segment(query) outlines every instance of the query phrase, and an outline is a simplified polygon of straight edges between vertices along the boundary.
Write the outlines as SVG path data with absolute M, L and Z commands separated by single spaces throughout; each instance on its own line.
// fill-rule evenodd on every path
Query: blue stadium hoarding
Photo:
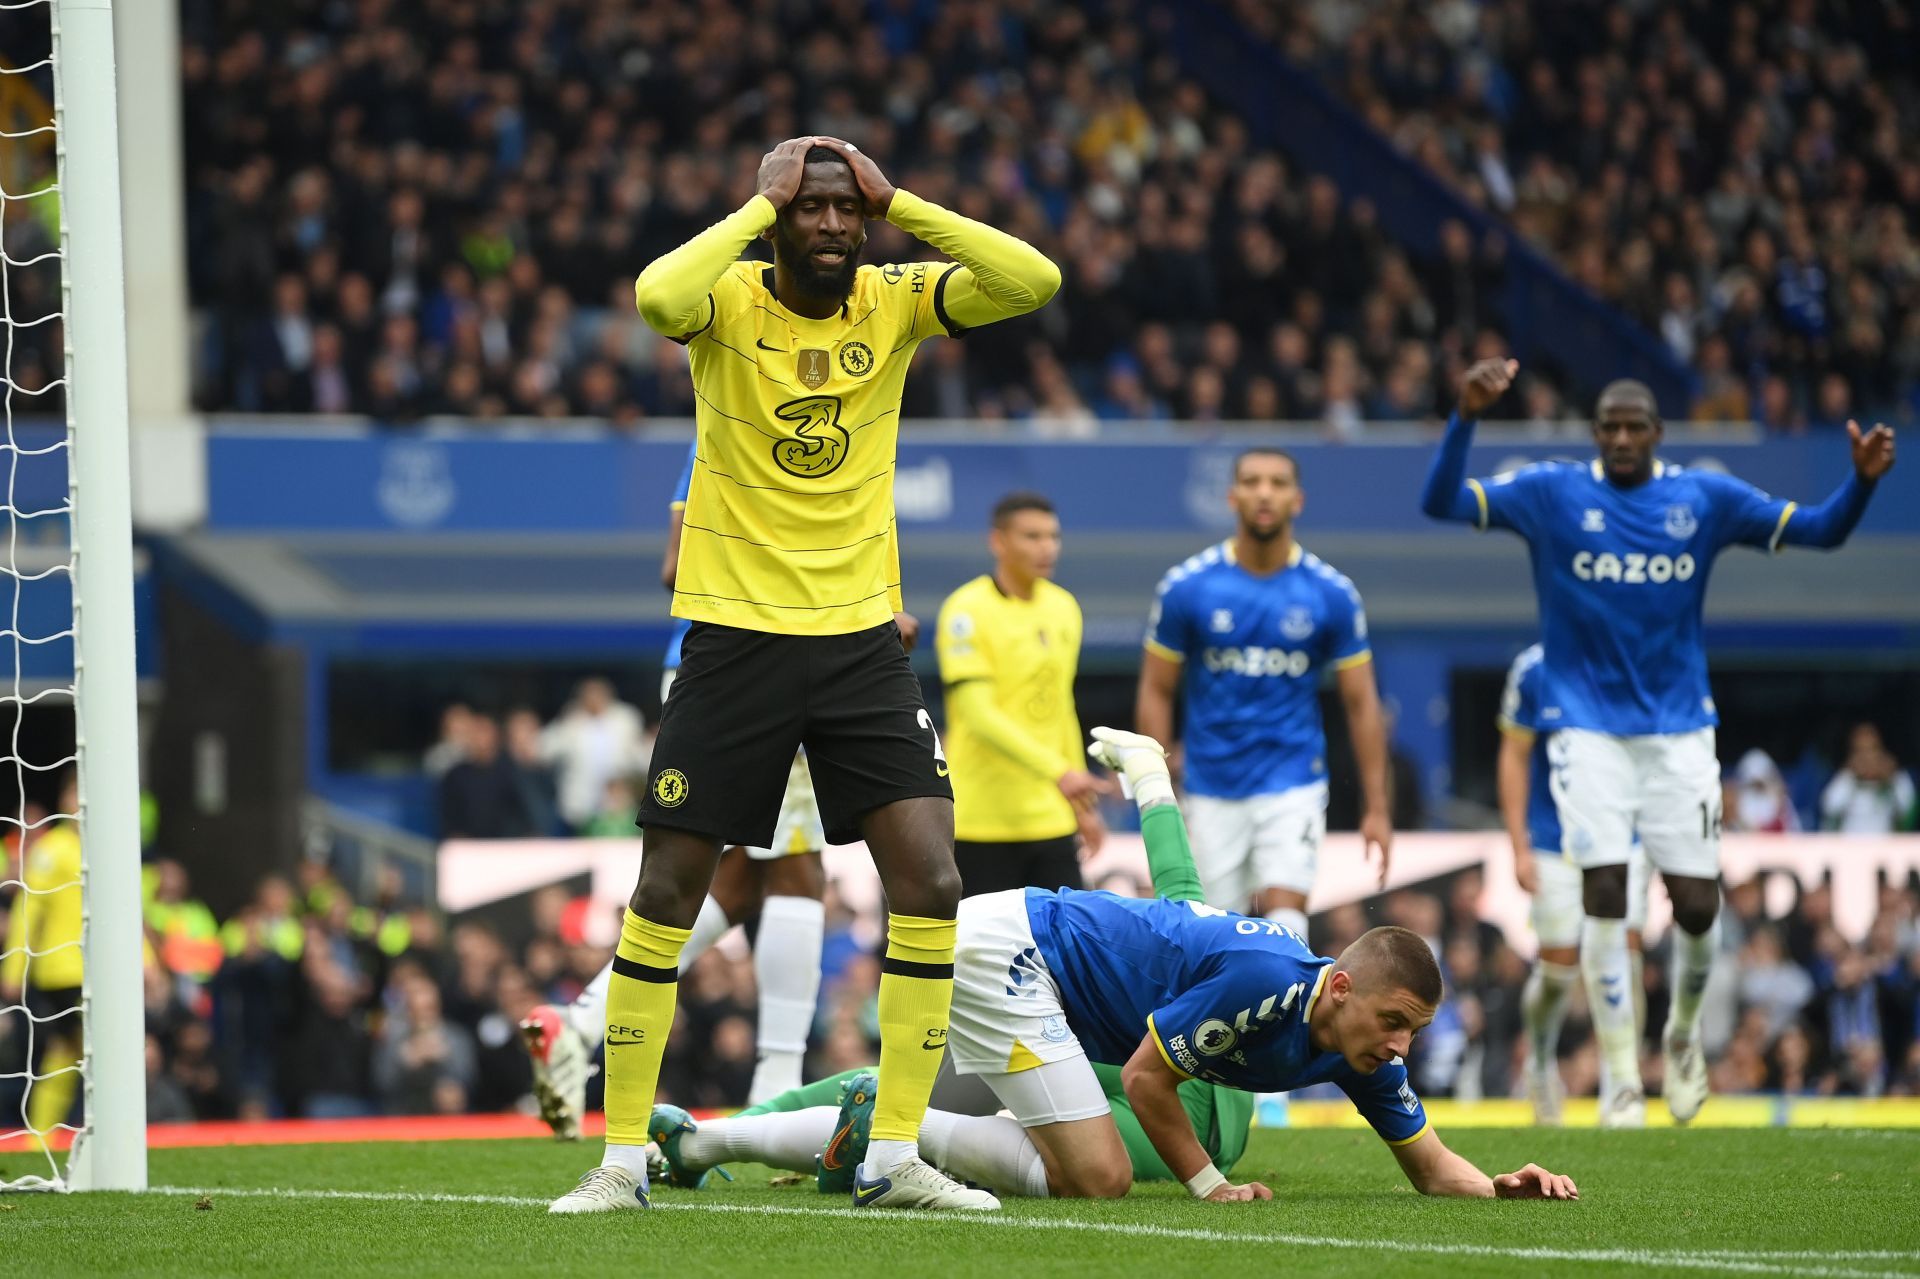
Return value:
M 685 433 L 643 438 L 572 432 L 506 438 L 481 428 L 418 434 L 307 434 L 290 427 L 258 430 L 215 429 L 208 440 L 209 530 L 232 532 L 613 532 L 659 528 L 686 451 Z M 1209 536 L 1230 526 L 1224 502 L 1231 459 L 1260 435 L 1187 438 L 1170 430 L 1162 442 L 1088 443 L 970 439 L 955 431 L 927 439 L 909 431 L 900 442 L 896 502 L 902 530 L 981 531 L 994 499 L 1013 488 L 1038 489 L 1055 500 L 1070 531 L 1187 531 Z M 1435 442 L 1353 445 L 1288 438 L 1287 447 L 1299 458 L 1310 502 L 1305 526 L 1320 532 L 1431 532 L 1435 527 L 1418 510 L 1418 495 Z M 1770 491 L 1816 501 L 1841 480 L 1850 464 L 1845 439 L 1829 434 L 1743 442 L 1733 440 L 1675 444 L 1662 455 L 1682 464 L 1721 466 Z M 1891 474 L 1860 527 L 1863 534 L 1920 534 L 1920 468 L 1910 464 Z M 1545 458 L 1590 456 L 1584 438 L 1501 440 L 1476 446 L 1471 468 L 1478 475 Z

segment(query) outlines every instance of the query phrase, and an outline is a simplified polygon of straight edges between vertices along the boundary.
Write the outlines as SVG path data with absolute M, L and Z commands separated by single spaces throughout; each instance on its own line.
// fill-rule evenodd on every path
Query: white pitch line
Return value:
M 1822 1279 L 1917 1279 L 1914 1271 L 1865 1270 L 1803 1264 L 1807 1260 L 1857 1259 L 1920 1261 L 1920 1252 L 1695 1251 L 1523 1248 L 1247 1232 L 1019 1215 L 965 1214 L 964 1224 L 1007 1229 L 1082 1231 L 1160 1239 L 1348 1250 L 1376 1250 L 1413 1255 L 1481 1257 L 1688 1269 L 1735 1273 L 1813 1276 Z M 530 1208 L 547 1206 L 549 1199 L 526 1196 L 419 1192 L 155 1186 L 149 1194 L 495 1205 Z M 953 1216 L 916 1213 L 888 1213 L 822 1206 L 817 1208 L 713 1202 L 656 1202 L 654 1208 L 663 1210 L 834 1218 L 886 1223 L 956 1222 Z

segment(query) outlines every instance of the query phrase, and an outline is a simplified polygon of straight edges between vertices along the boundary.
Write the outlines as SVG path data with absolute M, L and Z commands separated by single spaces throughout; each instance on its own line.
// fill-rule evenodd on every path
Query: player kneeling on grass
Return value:
M 1577 1198 L 1573 1181 L 1533 1165 L 1491 1178 L 1445 1147 L 1428 1122 L 1402 1062 L 1415 1033 L 1431 1021 L 1443 993 L 1438 967 L 1424 940 L 1402 928 L 1372 929 L 1334 961 L 1312 955 L 1298 935 L 1270 921 L 1231 914 L 1168 891 L 1180 863 L 1191 878 L 1191 857 L 1161 748 L 1149 737 L 1096 728 L 1093 756 L 1122 770 L 1139 805 L 1156 884 L 1173 899 L 1146 901 L 1097 892 L 1026 890 L 982 895 L 961 902 L 953 1019 L 947 1045 L 957 1074 L 981 1076 L 1013 1118 L 964 1118 L 931 1112 L 920 1136 L 930 1156 L 950 1172 L 1015 1195 L 1113 1198 L 1128 1192 L 1136 1165 L 1093 1065 L 1117 1065 L 1133 1120 L 1162 1165 L 1200 1198 L 1223 1202 L 1271 1198 L 1262 1184 L 1231 1185 L 1200 1141 L 1180 1090 L 1192 1080 L 1250 1092 L 1283 1091 L 1331 1080 L 1343 1089 L 1393 1151 L 1414 1187 L 1425 1194 L 1520 1198 Z M 724 1130 L 695 1144 L 680 1114 L 656 1114 L 655 1136 L 687 1180 L 726 1158 L 765 1158 L 788 1167 L 823 1140 L 836 1163 L 858 1158 L 858 1086 L 831 1132 L 812 1111 L 780 1116 L 779 1142 L 728 1141 Z

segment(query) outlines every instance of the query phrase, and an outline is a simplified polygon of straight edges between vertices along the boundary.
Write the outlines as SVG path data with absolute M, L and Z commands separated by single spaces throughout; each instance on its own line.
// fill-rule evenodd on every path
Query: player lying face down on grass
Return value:
M 1413 1186 L 1426 1195 L 1575 1199 L 1573 1180 L 1533 1165 L 1491 1177 L 1446 1148 L 1427 1120 L 1402 1060 L 1442 999 L 1440 970 L 1424 940 L 1402 928 L 1374 928 L 1334 960 L 1314 956 L 1297 935 L 1277 924 L 1204 906 L 1161 747 L 1148 737 L 1101 728 L 1090 755 L 1121 770 L 1142 810 L 1143 836 L 1160 899 L 1146 901 L 1097 892 L 1022 890 L 971 897 L 961 902 L 950 1059 L 958 1076 L 979 1076 L 1013 1118 L 930 1113 L 920 1135 L 927 1156 L 952 1174 L 1019 1196 L 1122 1197 L 1149 1160 L 1200 1198 L 1222 1203 L 1272 1198 L 1264 1184 L 1230 1184 L 1192 1120 L 1196 1087 L 1261 1093 L 1335 1082 L 1390 1145 Z M 692 1126 L 678 1111 L 656 1110 L 653 1134 L 683 1183 L 728 1158 L 752 1158 L 798 1168 L 820 1150 L 822 1174 L 857 1160 L 872 1089 L 856 1082 L 831 1120 L 823 1107 L 767 1117 L 760 1142 L 737 1120 Z M 1094 1065 L 1120 1066 L 1119 1097 L 1103 1086 Z

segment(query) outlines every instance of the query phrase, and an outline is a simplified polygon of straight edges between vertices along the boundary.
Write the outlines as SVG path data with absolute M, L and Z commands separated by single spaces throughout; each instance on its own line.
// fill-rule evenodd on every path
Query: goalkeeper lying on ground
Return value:
M 1123 770 L 1141 807 L 1150 863 L 1162 900 L 1143 902 L 1108 894 L 1028 889 L 969 898 L 961 902 L 950 1056 L 956 1075 L 981 1078 L 1013 1117 L 930 1111 L 919 1134 L 924 1156 L 951 1174 L 1008 1193 L 1037 1197 L 1119 1197 L 1137 1176 L 1172 1176 L 1200 1197 L 1219 1202 L 1272 1198 L 1263 1184 L 1231 1185 L 1222 1172 L 1244 1148 L 1249 1103 L 1198 1082 L 1251 1092 L 1285 1090 L 1324 1081 L 1337 1083 L 1391 1147 L 1408 1178 L 1422 1194 L 1576 1198 L 1572 1181 L 1532 1165 L 1491 1178 L 1441 1144 L 1409 1084 L 1401 1059 L 1442 998 L 1438 967 L 1422 939 L 1402 929 L 1374 929 L 1332 961 L 1314 957 L 1297 936 L 1270 922 L 1203 906 L 1162 750 L 1149 738 L 1096 728 L 1093 756 Z M 738 1158 L 803 1169 L 819 1150 L 823 1182 L 858 1163 L 872 1101 L 871 1081 L 855 1078 L 837 1112 L 823 1105 L 695 1125 L 678 1109 L 657 1108 L 651 1131 L 677 1182 L 697 1185 L 709 1167 Z M 1095 1067 L 1121 1067 L 1119 1111 Z
M 877 1083 L 872 1066 L 850 1070 L 779 1095 L 729 1118 L 695 1123 L 678 1107 L 656 1106 L 651 1132 L 665 1159 L 673 1185 L 697 1184 L 709 1168 L 729 1161 L 749 1161 L 794 1171 L 818 1171 L 822 1193 L 849 1194 Z M 935 1082 L 930 1111 L 919 1132 L 923 1153 L 936 1167 L 977 1180 L 953 1164 L 954 1152 L 966 1164 L 967 1137 L 1005 1138 L 1021 1136 L 995 1115 L 1001 1103 L 977 1078 L 956 1076 L 949 1059 Z M 1178 1086 L 1178 1097 L 1214 1168 L 1226 1175 L 1244 1153 L 1255 1105 L 1252 1094 L 1195 1078 Z M 1201 887 L 1178 806 L 1168 802 L 1142 806 L 1142 833 L 1157 897 L 1199 903 Z M 1123 1088 L 1119 1067 L 1095 1062 L 1094 1070 L 1130 1159 L 1133 1181 L 1175 1180 L 1141 1126 Z M 1089 754 L 1120 772 L 1121 752 L 1112 742 L 1134 737 L 1103 729 Z M 1036 1187 L 1045 1187 L 1036 1151 L 1026 1173 Z

